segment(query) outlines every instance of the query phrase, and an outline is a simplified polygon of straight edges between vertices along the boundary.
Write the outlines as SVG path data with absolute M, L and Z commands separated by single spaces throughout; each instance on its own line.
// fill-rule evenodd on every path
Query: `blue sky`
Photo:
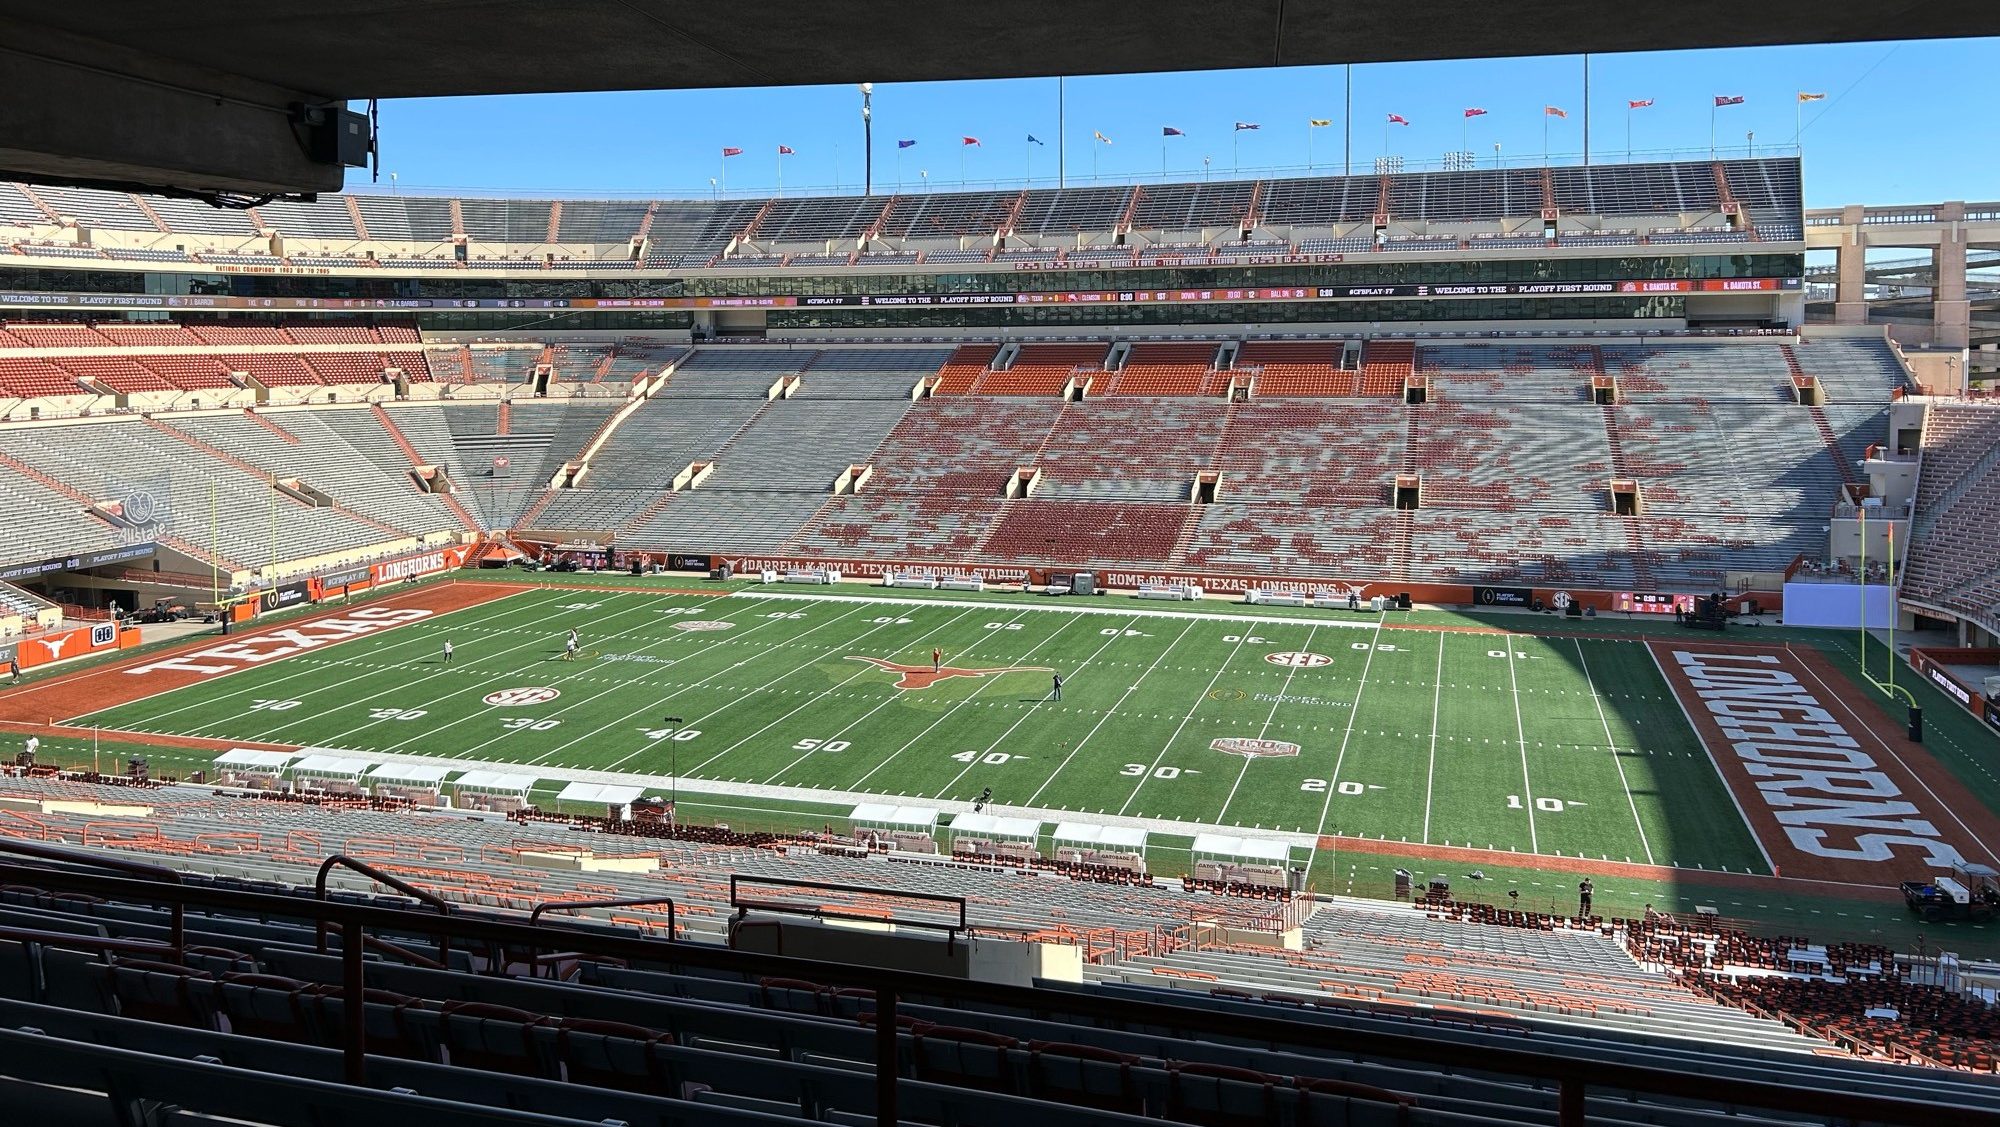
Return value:
M 1797 91 L 1825 92 L 1827 99 L 1802 106 L 1808 206 L 2000 197 L 2000 135 L 1991 94 L 2000 66 L 2000 39 L 1597 55 L 1591 61 L 1590 144 L 1594 161 L 1624 158 L 1628 99 L 1654 99 L 1653 107 L 1629 112 L 1635 151 L 1707 152 L 1714 95 L 1742 95 L 1746 103 L 1714 111 L 1717 144 L 1741 149 L 1751 131 L 1759 148 L 1792 144 Z M 847 86 L 401 100 L 382 105 L 383 174 L 377 190 L 429 188 L 706 196 L 713 176 L 728 192 L 768 194 L 779 185 L 778 145 L 794 148 L 781 167 L 785 190 L 860 190 L 862 147 L 858 89 Z M 1066 81 L 1068 177 L 1124 179 L 1161 177 L 1165 126 L 1186 132 L 1164 142 L 1168 173 L 1177 180 L 1211 175 L 1308 164 L 1338 172 L 1343 159 L 1344 69 L 1317 67 L 1078 78 Z M 1557 57 L 1372 65 L 1353 67 L 1352 156 L 1355 171 L 1368 171 L 1383 150 L 1385 115 L 1398 112 L 1411 125 L 1390 127 L 1388 151 L 1428 163 L 1464 146 L 1480 160 L 1539 163 L 1545 140 L 1555 155 L 1581 152 L 1585 114 L 1581 57 Z M 875 85 L 875 190 L 936 188 L 1055 177 L 1057 171 L 1058 83 L 1052 79 Z M 366 171 L 350 172 L 349 187 L 368 191 Z M 1568 119 L 1545 118 L 1544 105 L 1562 107 Z M 1311 118 L 1331 118 L 1332 127 L 1308 130 Z M 1232 130 L 1237 121 L 1259 124 L 1255 132 Z M 1467 122 L 1467 106 L 1489 111 Z M 746 151 L 724 161 L 725 145 Z

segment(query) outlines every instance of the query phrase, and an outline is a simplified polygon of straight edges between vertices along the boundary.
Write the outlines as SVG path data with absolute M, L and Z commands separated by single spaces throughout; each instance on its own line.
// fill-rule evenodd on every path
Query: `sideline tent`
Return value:
M 955 816 L 949 827 L 955 841 L 968 837 L 994 841 L 1021 841 L 1033 845 L 1038 841 L 1041 823 L 1037 819 L 1000 817 L 982 813 L 965 813 Z
M 1053 835 L 1054 844 L 1059 847 L 1066 846 L 1144 854 L 1149 837 L 1148 831 L 1136 828 L 1098 825 L 1089 823 L 1064 822 L 1058 824 Z
M 558 812 L 565 801 L 600 804 L 613 808 L 625 808 L 644 794 L 644 788 L 627 785 L 574 782 L 567 785 L 556 798 Z
M 292 763 L 287 769 L 295 784 L 324 785 L 330 783 L 340 783 L 358 787 L 362 777 L 373 764 L 369 760 L 320 753 L 306 755 Z
M 524 801 L 538 780 L 536 776 L 481 769 L 467 772 L 452 784 L 457 795 L 477 794 L 516 798 Z
M 299 757 L 297 753 L 243 749 L 233 749 L 219 756 L 213 761 L 212 768 L 217 782 L 223 785 L 246 784 L 259 789 L 275 789 L 285 768 Z
M 870 803 L 856 806 L 850 814 L 850 819 L 856 827 L 890 831 L 911 832 L 929 834 L 935 832 L 940 812 L 934 808 Z
M 366 776 L 369 782 L 394 786 L 424 788 L 438 788 L 453 768 L 441 765 L 423 764 L 385 764 L 378 765 L 368 772 Z
M 1291 847 L 1283 840 L 1204 833 L 1196 836 L 1190 850 L 1192 857 L 1285 866 L 1290 863 Z

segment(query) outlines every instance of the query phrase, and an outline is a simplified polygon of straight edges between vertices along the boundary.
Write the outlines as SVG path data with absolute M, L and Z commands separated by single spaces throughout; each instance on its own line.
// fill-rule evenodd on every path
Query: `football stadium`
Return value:
M 1994 34 L 1992 14 L 1945 5 L 1898 30 L 1834 3 L 1821 29 L 1754 12 L 1714 36 L 1665 25 L 1480 43 L 1392 28 L 1365 46 L 1276 4 L 1242 16 L 1286 48 L 1162 31 L 1142 66 L 1059 45 L 961 49 L 986 16 L 925 14 L 896 55 L 817 15 L 719 63 L 708 11 L 498 3 L 459 59 L 419 58 L 454 32 L 420 4 L 347 25 L 311 11 L 158 14 L 122 27 L 4 4 L 35 105 L 0 158 L 0 928 L 0 1096 L 17 1122 L 135 1127 L 206 1124 L 1133 1125 L 2000 1124 L 2000 400 L 1993 396 L 2000 202 L 1824 203 L 1800 137 L 1851 90 L 1796 92 L 1790 145 L 1718 143 L 1716 122 L 1747 97 L 1675 87 L 1709 125 L 1707 150 L 1632 150 L 1637 99 L 1589 92 L 1624 146 L 1550 154 L 1569 109 L 1540 108 L 1541 154 L 1474 151 L 1487 108 L 1451 109 L 1459 144 L 1440 163 L 1396 154 L 1403 113 L 1357 117 L 1351 63 Z M 383 186 L 373 102 L 447 95 L 782 85 L 838 85 L 860 181 L 814 188 L 743 186 L 737 145 L 689 167 L 708 188 L 643 193 Z M 1347 74 L 1345 110 L 1305 120 L 1301 166 L 1246 167 L 1259 122 L 1224 124 L 1229 174 L 1161 126 L 1160 172 L 1098 173 L 1115 141 L 1065 108 L 1031 119 L 1021 178 L 966 172 L 987 146 L 969 134 L 906 159 L 888 83 L 1285 65 Z M 1098 9 L 1035 6 L 1046 38 L 1099 28 Z M 319 92 L 275 118 L 262 102 L 293 88 Z

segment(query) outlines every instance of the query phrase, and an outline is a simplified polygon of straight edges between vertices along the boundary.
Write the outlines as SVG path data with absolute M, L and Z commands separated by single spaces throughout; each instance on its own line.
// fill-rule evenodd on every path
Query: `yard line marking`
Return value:
M 1653 854 L 1636 807 L 1636 801 L 1629 786 L 1601 701 L 1588 667 L 1587 659 L 1580 639 L 1573 639 L 1578 652 L 1580 666 L 1590 687 L 1591 694 L 1606 735 L 1612 758 L 1628 800 L 1628 805 L 1634 818 L 1648 865 L 1654 863 Z
M 1349 716 L 1333 770 L 1329 776 L 1327 790 L 1317 828 L 1321 832 L 1325 830 L 1327 816 L 1330 812 L 1332 798 L 1337 791 L 1345 755 L 1350 743 L 1372 660 L 1382 629 L 1386 622 L 1386 614 L 1378 616 L 1375 634 L 1368 650 L 1360 680 L 1357 685 L 1354 701 L 1350 705 Z
M 976 756 L 933 796 L 933 800 L 940 799 L 978 764 L 982 756 L 995 750 L 1023 723 L 1036 714 L 1043 703 L 1050 703 L 1046 698 L 1023 711 L 1020 717 L 997 737 L 980 756 Z M 1123 636 L 1123 630 L 1128 629 L 1138 618 L 1132 617 L 1118 633 L 1108 636 L 1090 656 L 1072 668 L 1070 675 L 1072 681 L 1113 643 Z
M 213 694 L 191 693 L 194 702 L 161 711 L 135 715 L 134 723 L 154 723 L 168 716 L 222 702 L 237 696 L 263 692 L 297 679 L 321 672 L 331 659 L 309 651 L 280 659 L 291 672 L 270 680 L 236 679 L 237 675 L 257 670 L 260 666 L 248 665 L 208 680 L 165 691 L 144 699 L 169 698 L 213 685 L 224 690 Z M 486 603 L 402 624 L 374 636 L 390 649 L 407 644 L 436 645 L 434 638 L 422 632 L 422 627 L 454 614 L 490 609 L 492 614 L 481 614 L 454 624 L 453 628 L 473 629 L 506 611 L 520 610 L 522 604 L 507 605 L 519 596 L 531 592 L 517 592 Z M 89 723 L 91 717 L 112 709 L 99 709 L 72 719 L 70 723 Z M 347 683 L 340 681 L 315 686 L 306 695 Z M 380 603 L 361 603 L 362 608 L 389 603 L 385 600 Z M 134 701 L 113 708 L 128 708 L 140 702 Z M 339 644 L 350 645 L 354 638 Z M 270 629 L 283 629 L 283 623 Z
M 675 731 L 695 728 L 707 719 L 809 666 L 844 647 L 854 644 L 891 623 L 880 623 L 853 639 L 844 641 L 831 650 L 822 652 L 793 667 L 759 687 L 747 691 L 716 710 L 691 722 L 683 722 Z M 645 708 L 628 713 L 613 723 L 628 723 L 640 715 L 655 711 L 662 705 L 729 672 L 739 669 L 761 654 L 753 656 L 718 670 L 698 681 L 681 686 L 665 696 L 649 703 Z M 634 757 L 656 749 L 673 737 L 669 735 L 649 741 L 643 746 L 618 759 L 604 770 L 614 770 Z M 845 621 L 860 613 L 862 608 L 857 608 L 847 613 L 817 624 L 781 644 L 780 649 L 826 626 Z
M 457 687 L 413 706 L 426 709 L 469 692 L 477 693 L 483 687 L 521 679 L 534 671 L 547 658 L 535 658 L 530 662 L 474 682 L 471 688 Z M 491 716 L 490 712 L 468 708 L 465 713 L 453 719 L 427 726 L 419 735 L 430 739 L 445 730 L 481 716 Z M 656 625 L 648 614 L 629 628 L 600 636 L 600 642 L 622 637 Z M 524 641 L 499 651 L 494 656 L 548 643 L 547 636 L 535 633 Z M 407 687 L 407 682 L 399 682 L 368 696 L 341 703 L 347 705 L 362 704 Z M 331 737 L 331 741 L 339 741 L 389 721 L 372 720 Z M 585 675 L 586 671 L 581 670 L 556 678 L 536 678 L 552 686 L 569 682 Z M 606 617 L 613 621 L 631 611 L 619 610 Z M 675 639 L 662 637 L 654 645 Z M 307 717 L 290 723 L 299 723 L 314 717 Z M 648 597 L 640 595 L 629 597 L 642 600 Z M 632 610 L 644 609 L 642 603 Z
M 1160 661 L 1180 643 L 1195 624 L 1191 621 L 1166 649 L 1162 651 L 1145 673 L 1125 691 L 1111 709 L 1107 711 L 1061 762 L 1056 769 L 1026 801 L 1031 805 L 1059 777 L 1082 748 L 1112 716 L 1116 714 L 1127 698 L 1138 689 L 1157 667 Z
M 689 659 L 707 654 L 716 646 L 741 644 L 742 639 L 785 620 L 781 619 L 767 619 L 737 635 L 715 639 L 706 647 L 691 648 L 681 656 L 658 663 L 651 669 L 634 677 L 618 679 L 609 687 L 587 696 L 575 698 L 548 715 L 557 715 L 633 685 L 656 673 L 666 671 Z M 649 703 L 646 707 L 613 720 L 562 744 L 529 761 L 528 766 L 538 765 L 558 752 L 611 727 L 623 724 L 636 715 L 652 711 L 662 701 Z M 856 611 L 818 624 L 795 636 L 793 640 L 810 633 L 821 626 L 844 620 Z M 504 731 L 467 751 L 475 751 L 517 732 Z M 725 668 L 694 684 L 702 684 L 724 672 L 739 668 L 757 655 Z M 589 670 L 580 670 L 567 680 L 586 676 Z M 693 686 L 689 685 L 662 699 L 672 699 L 672 696 Z M 651 650 L 651 646 L 641 647 L 641 653 Z M 661 640 L 672 640 L 670 636 Z
M 1514 642 L 1511 638 L 1506 642 L 1513 701 L 1516 714 L 1517 740 L 1519 744 L 1524 783 L 1523 804 L 1526 809 L 1529 824 L 1531 853 L 1539 853 L 1534 814 L 1534 799 L 1531 780 L 1528 773 L 1528 763 L 1516 668 Z
M 1441 709 L 1442 669 L 1447 635 L 1440 635 L 1437 667 L 1434 682 L 1434 707 L 1426 782 L 1426 796 L 1422 840 L 1425 844 L 1429 844 L 1433 802 L 1435 765 Z
M 1229 665 L 1240 651 L 1250 635 L 1246 632 L 1238 636 L 1239 639 L 1223 662 L 1217 664 L 1211 679 L 1204 688 L 1194 699 L 1194 703 L 1155 756 L 1146 774 L 1140 777 L 1131 794 L 1119 809 L 1118 814 L 1123 816 L 1154 771 L 1158 769 L 1161 760 L 1185 728 Z
M 1277 713 L 1300 666 L 1292 665 L 1288 669 L 1269 714 L 1259 730 L 1257 738 L 1262 741 Z M 1227 822 L 1227 812 L 1253 760 L 1247 754 L 1216 818 L 1219 822 Z M 1306 638 L 1299 648 L 1304 651 L 1310 651 L 1313 638 L 1317 630 L 1316 626 L 1309 629 Z
M 843 725 L 829 738 L 829 742 L 847 735 L 857 725 L 865 721 L 883 708 L 901 699 L 901 691 L 897 693 L 886 697 L 861 716 Z M 930 726 L 925 729 L 926 733 L 989 685 L 995 682 L 998 677 L 983 677 L 978 679 L 972 694 L 953 705 Z M 814 755 L 814 751 L 807 751 L 780 770 L 767 777 L 765 783 L 771 783 Z M 982 643 L 1000 635 L 1000 631 L 984 631 L 979 639 L 954 656 L 955 661 L 976 649 Z M 1027 652 L 1031 654 L 1043 644 L 1052 639 L 1070 624 L 1066 622 L 1047 638 L 1038 643 Z M 1027 607 L 1023 609 L 1007 622 L 1017 622 L 1027 614 Z M 872 775 L 881 765 L 869 771 L 867 775 Z M 852 785 L 859 786 L 859 781 Z
M 833 655 L 840 649 L 849 647 L 893 623 L 880 623 L 859 637 L 818 655 L 800 666 L 745 694 L 739 696 L 688 724 L 706 723 L 716 716 L 806 667 Z M 819 693 L 812 696 L 689 770 L 688 774 L 695 774 L 792 716 L 819 703 Z M 970 611 L 966 610 L 919 636 L 915 645 L 928 640 L 965 618 Z M 877 671 L 875 667 L 859 662 L 854 671 L 835 683 L 833 689 L 838 690 L 859 677 Z

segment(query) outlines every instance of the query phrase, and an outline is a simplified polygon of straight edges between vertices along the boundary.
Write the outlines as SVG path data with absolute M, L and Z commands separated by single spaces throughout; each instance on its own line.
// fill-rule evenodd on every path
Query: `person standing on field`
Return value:
M 1062 687 L 1063 683 L 1060 673 L 1056 673 L 1052 675 L 1052 686 L 1051 699 L 1054 701 L 1062 701 Z
M 941 648 L 934 648 L 933 653 L 933 673 L 941 672 L 942 654 Z
M 448 639 L 443 642 L 442 651 L 442 663 L 449 665 L 452 661 L 454 652 L 454 648 L 451 641 Z
M 579 635 L 575 628 L 571 628 L 568 633 L 565 645 L 565 660 L 575 660 L 579 647 Z

